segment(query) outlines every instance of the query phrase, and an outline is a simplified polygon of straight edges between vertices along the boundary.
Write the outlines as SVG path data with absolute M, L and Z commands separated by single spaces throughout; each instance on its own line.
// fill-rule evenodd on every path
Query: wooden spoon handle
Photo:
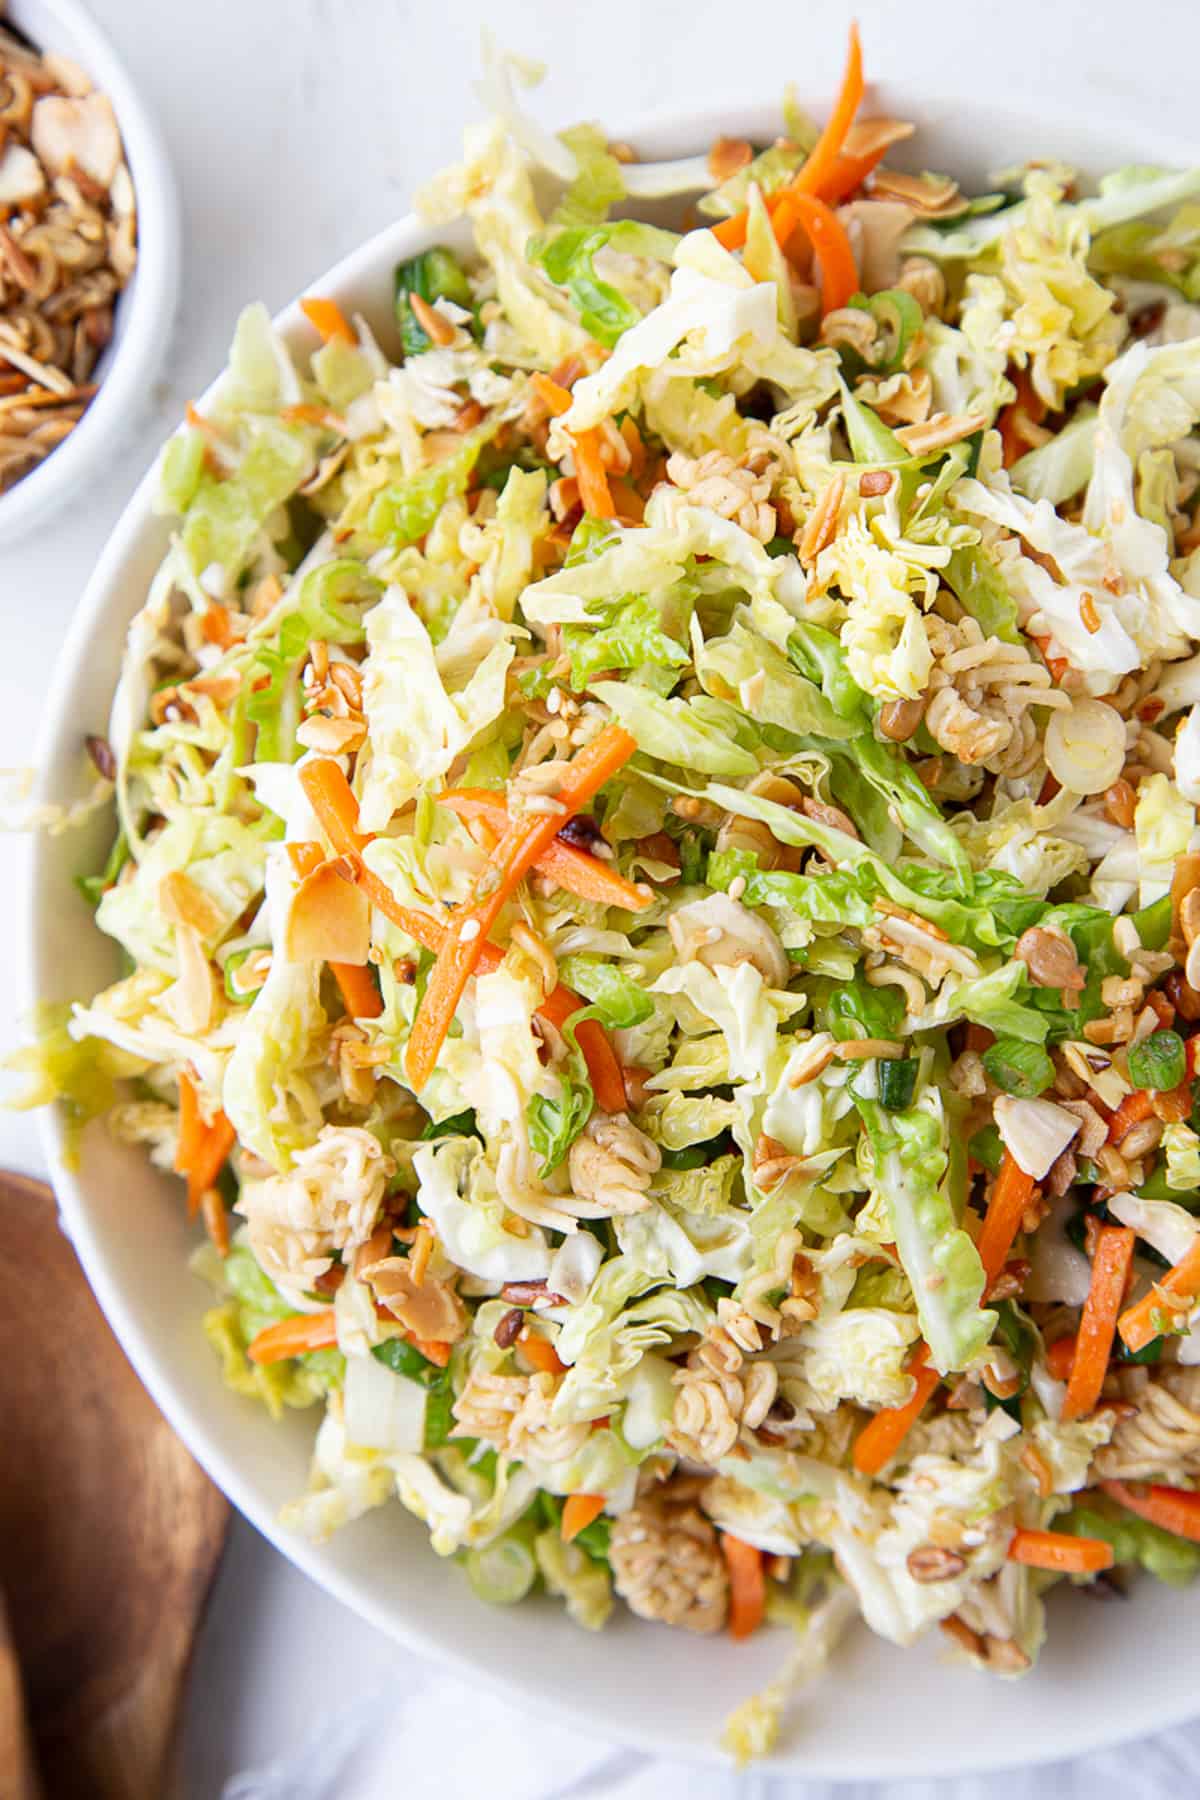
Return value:
M 26 1713 L 22 1679 L 16 1652 L 8 1626 L 7 1610 L 0 1590 L 0 1793 L 12 1796 L 12 1800 L 41 1800 L 42 1789 L 36 1771 Z

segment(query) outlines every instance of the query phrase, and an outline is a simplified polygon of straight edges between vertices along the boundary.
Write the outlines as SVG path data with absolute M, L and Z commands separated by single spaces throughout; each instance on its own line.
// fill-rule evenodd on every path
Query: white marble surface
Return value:
M 414 183 L 453 155 L 465 114 L 479 28 L 485 19 L 505 42 L 553 63 L 539 107 L 549 122 L 602 114 L 616 123 L 654 111 L 768 94 L 791 76 L 804 92 L 827 93 L 841 58 L 847 0 L 766 0 L 741 8 L 686 0 L 514 0 L 419 5 L 415 0 L 95 0 L 95 8 L 161 118 L 187 209 L 184 301 L 171 363 L 103 483 L 79 495 L 73 511 L 32 542 L 0 553 L 0 764 L 28 762 L 53 654 L 96 554 L 155 444 L 219 365 L 238 305 L 256 295 L 274 307 L 401 208 Z M 192 1678 L 183 1775 L 188 1800 L 214 1800 L 234 1774 L 302 1754 L 304 1768 L 238 1786 L 258 1800 L 464 1795 L 476 1784 L 494 1800 L 600 1795 L 641 1800 L 686 1788 L 697 1800 L 762 1791 L 758 1782 L 668 1769 L 525 1722 L 411 1661 L 308 1584 L 249 1529 L 236 1524 Z M 994 95 L 1067 86 L 1103 120 L 1133 109 L 1183 133 L 1194 129 L 1190 75 L 1200 27 L 1178 0 L 1145 0 L 1135 9 L 1104 0 L 1015 9 L 1003 0 L 858 0 L 870 70 L 947 91 L 939 71 L 966 46 L 976 49 Z M 1200 1790 L 1190 1746 L 1179 1736 L 1120 1758 L 1003 1782 L 1005 1800 L 1044 1795 L 1154 1797 Z M 336 1746 L 332 1723 L 357 1704 L 342 1739 L 369 1717 L 375 1742 L 388 1746 L 370 1767 L 321 1770 L 316 1734 Z M 37 1172 L 42 1165 L 31 1120 L 0 1114 L 0 1162 Z M 0 888 L 0 941 L 15 944 L 23 848 L 9 838 Z M 15 955 L 0 960 L 0 1041 L 14 1042 L 22 970 Z M 975 1781 L 954 1789 L 956 1800 L 998 1800 L 1001 1784 Z M 934 1788 L 894 1787 L 890 1800 L 916 1800 Z M 1014 12 L 1038 19 L 1036 38 L 1013 26 Z

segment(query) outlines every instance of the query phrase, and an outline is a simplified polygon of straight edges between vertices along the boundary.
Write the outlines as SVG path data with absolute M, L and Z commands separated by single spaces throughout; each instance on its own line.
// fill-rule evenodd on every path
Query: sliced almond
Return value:
M 916 128 L 912 122 L 885 117 L 857 121 L 851 126 L 844 143 L 843 150 L 847 157 L 856 160 L 881 154 L 893 145 L 913 136 Z
M 16 207 L 35 199 L 45 191 L 45 178 L 36 156 L 24 146 L 16 143 L 7 146 L 0 160 L 0 208 Z
M 362 889 L 342 876 L 333 863 L 325 862 L 299 883 L 287 915 L 284 934 L 285 957 L 294 962 L 329 961 L 363 966 L 367 963 L 370 943 L 370 907 Z
M 164 998 L 180 1030 L 191 1036 L 199 1036 L 210 1029 L 215 1009 L 215 984 L 200 934 L 187 924 L 176 924 L 174 935 L 179 974 L 176 982 Z
M 51 95 L 38 100 L 33 109 L 31 135 L 33 149 L 46 167 L 54 174 L 63 174 L 78 169 L 108 190 L 121 163 L 121 143 L 115 115 L 107 97 L 96 92 L 80 98 Z
M 880 168 L 875 171 L 873 190 L 875 197 L 891 199 L 909 207 L 923 217 L 950 218 L 966 211 L 969 203 L 949 176 L 929 174 L 913 175 L 898 171 Z
M 435 1342 L 456 1342 L 466 1331 L 466 1314 L 462 1303 L 455 1292 L 444 1283 L 427 1278 L 417 1283 L 409 1258 L 389 1257 L 363 1269 L 362 1273 L 379 1301 L 417 1338 Z
M 173 871 L 160 880 L 157 896 L 159 907 L 166 918 L 177 927 L 186 927 L 198 933 L 202 939 L 214 938 L 225 924 L 225 916 L 213 900 L 182 871 Z

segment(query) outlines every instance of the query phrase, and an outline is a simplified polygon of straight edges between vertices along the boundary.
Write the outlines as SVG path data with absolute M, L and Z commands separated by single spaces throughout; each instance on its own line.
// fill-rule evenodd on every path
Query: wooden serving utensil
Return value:
M 0 1259 L 5 1289 L 0 1311 L 0 1402 L 4 1473 L 0 1485 L 0 1582 L 25 1690 L 29 1723 L 45 1800 L 152 1800 L 165 1792 L 177 1716 L 192 1646 L 225 1539 L 230 1508 L 159 1414 L 119 1347 L 59 1226 L 56 1201 L 47 1185 L 0 1171 Z M 4 1658 L 0 1645 L 0 1793 L 36 1800 L 38 1788 L 20 1785 L 20 1766 L 3 1725 Z

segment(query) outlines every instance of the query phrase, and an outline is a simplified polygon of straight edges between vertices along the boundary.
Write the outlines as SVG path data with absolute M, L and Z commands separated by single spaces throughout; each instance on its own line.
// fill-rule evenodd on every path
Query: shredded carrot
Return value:
M 1077 1341 L 1075 1334 L 1068 1334 L 1055 1340 L 1046 1350 L 1046 1361 L 1049 1372 L 1057 1380 L 1066 1382 L 1070 1377 L 1075 1359 Z
M 200 1146 L 204 1127 L 199 1107 L 198 1090 L 195 1079 L 187 1068 L 181 1070 L 178 1078 L 179 1100 L 179 1127 L 174 1166 L 177 1173 L 186 1174 Z
M 587 1064 L 589 1077 L 597 1105 L 606 1113 L 625 1111 L 628 1103 L 623 1072 L 607 1033 L 597 1019 L 587 1019 L 575 1028 L 575 1037 Z M 572 990 L 560 984 L 540 1003 L 538 1014 L 561 1032 L 584 1003 Z
M 411 1335 L 410 1340 L 416 1349 L 429 1361 L 440 1367 L 448 1367 L 453 1347 L 450 1342 L 439 1340 L 425 1340 Z
M 560 1527 L 562 1542 L 569 1543 L 602 1513 L 605 1503 L 604 1496 L 580 1493 L 568 1496 L 564 1504 Z
M 516 1340 L 517 1346 L 538 1372 L 554 1375 L 559 1375 L 565 1372 L 566 1365 L 561 1362 L 552 1344 L 545 1338 L 525 1327 Z
M 315 871 L 326 860 L 320 844 L 310 841 L 296 841 L 287 843 L 285 847 L 295 874 L 302 879 Z
M 1145 1348 L 1160 1332 L 1160 1326 L 1155 1323 L 1156 1315 L 1163 1314 L 1173 1317 L 1187 1314 L 1200 1296 L 1200 1236 L 1198 1236 L 1184 1257 L 1141 1299 L 1123 1313 L 1118 1320 L 1118 1330 L 1128 1348 L 1135 1352 Z
M 321 758 L 305 763 L 299 771 L 302 786 L 332 846 L 341 855 L 358 856 L 369 840 L 358 831 L 358 806 L 344 772 L 334 760 Z M 625 1110 L 627 1101 L 621 1068 L 603 1025 L 590 1018 L 577 1027 L 576 1038 L 587 1065 L 597 1105 L 608 1114 Z M 359 862 L 355 876 L 372 905 L 423 946 L 437 954 L 446 940 L 447 927 L 428 913 L 399 904 L 385 883 Z M 571 989 L 559 984 L 538 1006 L 538 1014 L 560 1031 L 585 1004 Z M 500 965 L 502 953 L 496 945 L 485 943 L 477 965 L 486 972 Z
M 536 867 L 563 888 L 583 898 L 635 912 L 641 911 L 651 904 L 652 896 L 595 857 L 563 842 L 556 837 L 537 861 Z M 481 819 L 501 838 L 510 827 L 510 819 L 502 796 L 497 792 L 485 789 L 448 790 L 437 797 L 437 802 L 463 819 Z
M 883 1409 L 875 1414 L 859 1434 L 853 1448 L 853 1464 L 860 1474 L 871 1476 L 876 1474 L 892 1459 L 938 1385 L 941 1376 L 928 1363 L 928 1347 L 922 1343 L 908 1363 L 908 1372 L 916 1378 L 913 1396 L 901 1406 Z
M 1017 392 L 1015 400 L 1001 411 L 997 420 L 1002 442 L 1004 467 L 1010 467 L 1032 447 L 1020 430 L 1022 416 L 1037 426 L 1046 415 L 1047 408 L 1035 390 L 1026 371 L 1020 371 L 1012 379 Z
M 861 49 L 857 25 L 852 23 L 846 64 L 839 92 L 827 124 L 804 163 L 789 183 L 772 197 L 778 205 L 783 195 L 796 193 L 828 198 L 827 183 L 837 185 L 838 166 L 844 144 L 862 99 L 864 90 Z M 744 211 L 714 227 L 714 234 L 727 250 L 739 249 L 745 242 L 748 213 Z
M 844 151 L 840 153 L 833 170 L 823 186 L 821 196 L 831 206 L 840 204 L 859 188 L 882 160 L 890 146 L 886 143 L 859 156 L 854 156 Z
M 1107 1225 L 1100 1228 L 1092 1261 L 1091 1284 L 1081 1319 L 1075 1353 L 1062 1414 L 1064 1423 L 1090 1414 L 1098 1402 L 1108 1366 L 1118 1316 L 1131 1269 L 1136 1235 L 1130 1228 Z
M 333 1308 L 314 1313 L 292 1315 L 265 1328 L 257 1334 L 248 1347 L 247 1354 L 253 1363 L 264 1365 L 317 1350 L 337 1346 L 336 1318 Z
M 1033 1194 L 1034 1180 L 1021 1169 L 1010 1152 L 1006 1150 L 989 1199 L 986 1215 L 976 1244 L 989 1286 L 994 1282 L 1002 1270 L 1020 1226 L 1023 1215 Z
M 203 1190 L 200 1201 L 200 1212 L 209 1237 L 220 1258 L 226 1258 L 230 1248 L 229 1220 L 224 1201 L 216 1188 L 209 1187 Z
M 1018 1529 L 1010 1542 L 1007 1554 L 1009 1561 L 1062 1574 L 1100 1573 L 1114 1566 L 1113 1547 L 1102 1540 L 1046 1530 Z
M 728 1568 L 730 1583 L 729 1629 L 733 1639 L 740 1641 L 752 1635 L 763 1622 L 765 1614 L 765 1584 L 764 1561 L 761 1550 L 724 1531 L 721 1535 L 721 1547 Z
M 1153 1112 L 1153 1097 L 1149 1091 L 1143 1089 L 1135 1091 L 1124 1097 L 1112 1115 L 1109 1125 L 1108 1138 L 1111 1143 L 1117 1144 L 1133 1126 L 1151 1116 Z
M 332 961 L 329 965 L 350 1018 L 376 1018 L 383 1012 L 383 1002 L 376 983 L 369 967 Z
M 487 936 L 509 898 L 570 816 L 580 811 L 637 750 L 636 739 L 619 725 L 609 724 L 567 765 L 555 797 L 562 811 L 531 815 L 512 824 L 479 884 L 475 903 L 459 909 L 450 924 L 411 1031 L 406 1060 L 408 1076 L 416 1092 L 428 1081 L 468 980 L 476 968 Z
M 350 344 L 357 344 L 356 334 L 337 303 L 331 299 L 311 296 L 300 300 L 301 311 L 326 343 L 337 337 Z
M 1048 647 L 1052 640 L 1048 635 L 1040 636 L 1031 632 L 1030 636 L 1040 652 L 1053 680 L 1060 685 L 1071 666 L 1069 660 L 1064 656 L 1050 655 Z
M 201 1206 L 205 1191 L 213 1187 L 236 1140 L 235 1130 L 223 1111 L 218 1109 L 211 1122 L 205 1122 L 200 1109 L 197 1084 L 189 1070 L 182 1069 L 179 1077 L 180 1124 L 175 1163 L 176 1170 L 187 1177 L 189 1215 L 194 1216 Z
M 607 473 L 601 457 L 601 435 L 597 428 L 575 432 L 572 439 L 580 499 L 586 512 L 596 518 L 614 518 L 616 510 L 608 483 Z
M 1194 1542 L 1200 1542 L 1200 1493 L 1157 1484 L 1145 1485 L 1131 1485 L 1115 1480 L 1105 1480 L 1100 1483 L 1102 1490 L 1122 1506 L 1164 1530 Z
M 551 416 L 560 416 L 568 410 L 572 404 L 572 397 L 570 391 L 549 376 L 539 371 L 532 374 L 530 385 Z
M 772 218 L 776 239 L 783 248 L 798 225 L 802 227 L 811 243 L 821 278 L 822 312 L 828 313 L 844 306 L 859 289 L 858 271 L 849 237 L 837 214 L 822 200 L 806 192 L 789 190 Z

